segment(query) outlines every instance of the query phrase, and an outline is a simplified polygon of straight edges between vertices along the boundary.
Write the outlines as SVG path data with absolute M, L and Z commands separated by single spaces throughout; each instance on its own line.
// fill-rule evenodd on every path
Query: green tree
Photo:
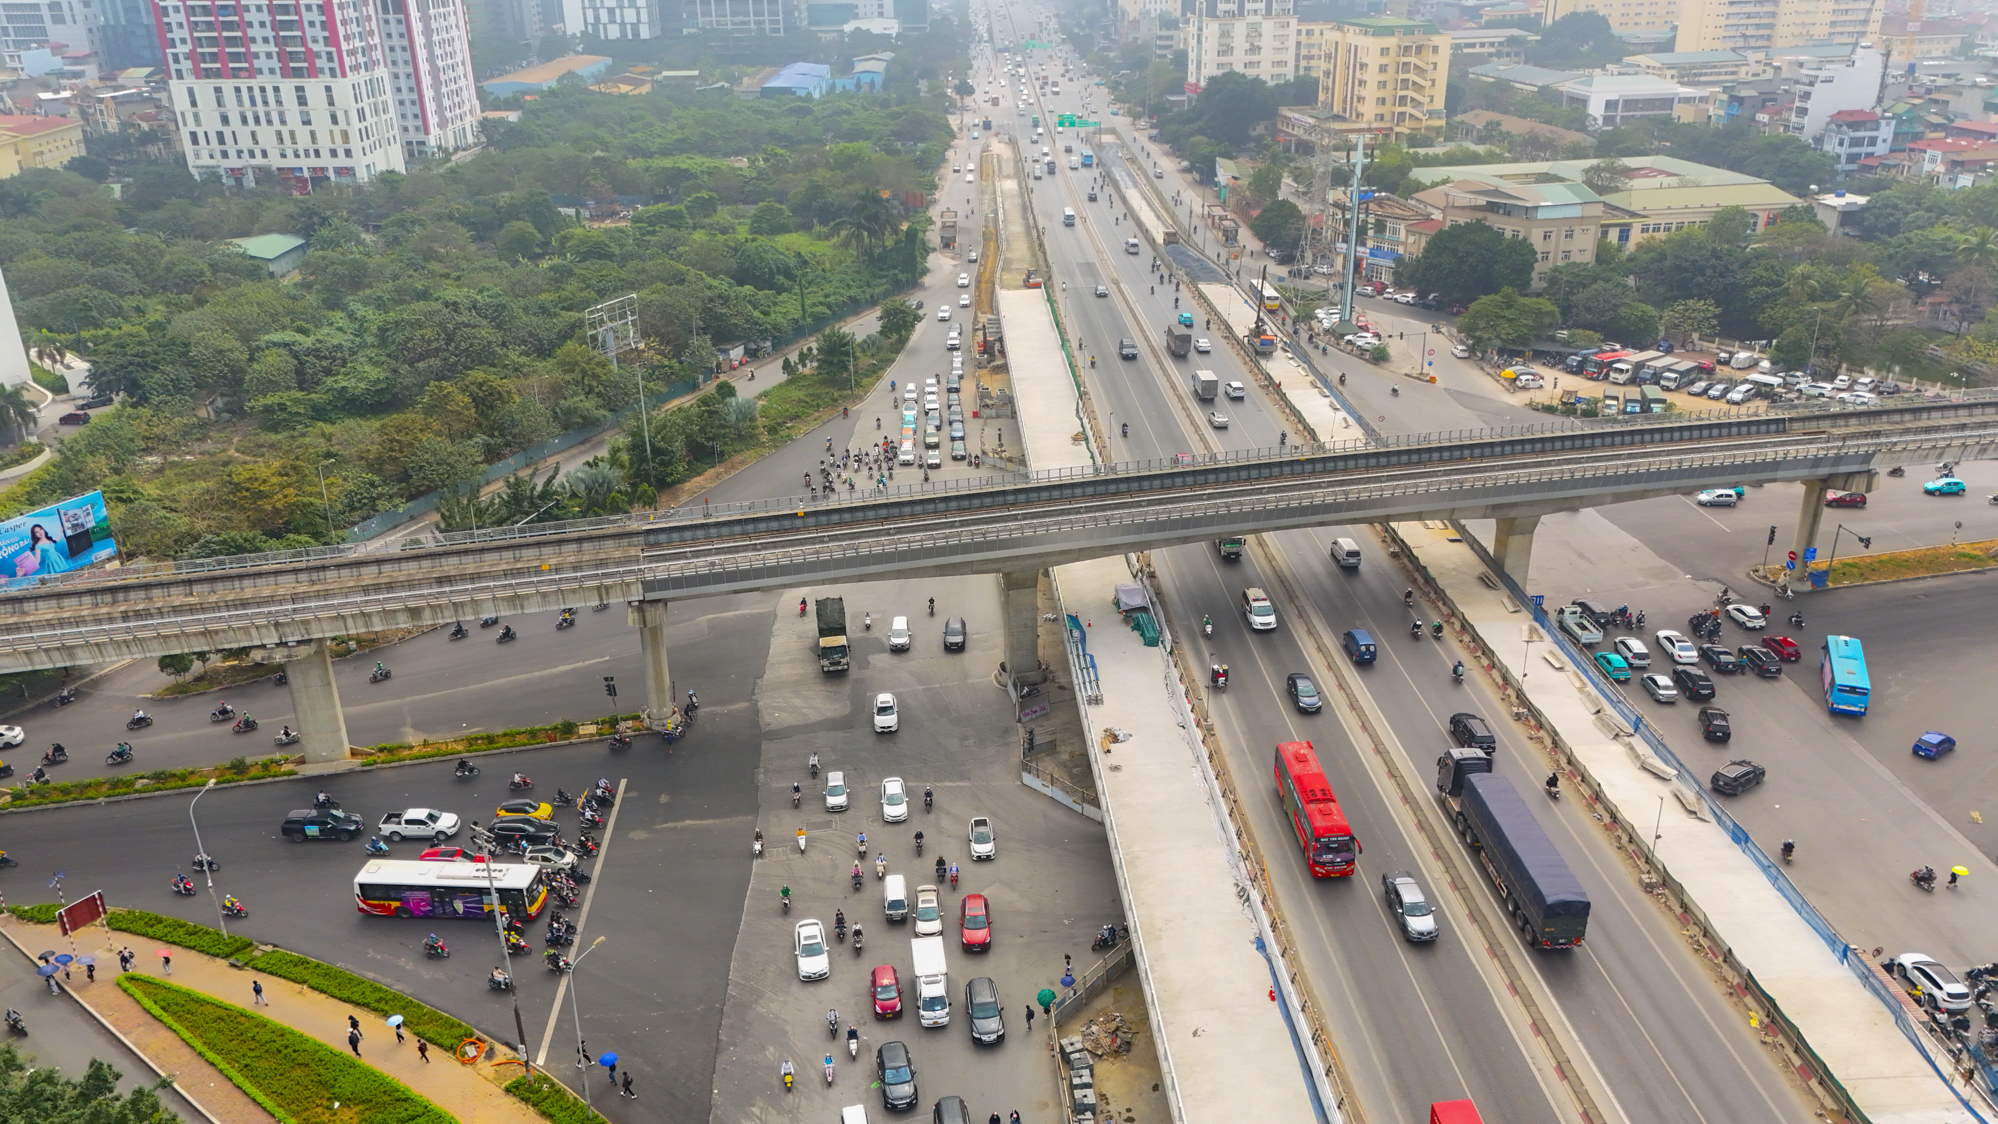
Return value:
M 1597 194 L 1604 196 L 1625 190 L 1630 167 L 1620 159 L 1609 157 L 1595 162 L 1583 170 L 1583 183 Z
M 817 374 L 829 382 L 835 383 L 851 378 L 857 356 L 855 336 L 843 329 L 834 327 L 822 331 L 815 339 L 815 367 Z
M 178 679 L 184 678 L 193 669 L 195 661 L 193 655 L 186 653 L 176 653 L 159 656 L 156 664 L 159 671 Z
M 0 387 L 0 432 L 8 443 L 18 442 L 25 436 L 39 417 L 36 406 L 21 386 Z
M 521 220 L 508 222 L 495 237 L 495 250 L 505 259 L 525 259 L 537 254 L 541 244 L 541 235 L 532 224 Z
M 793 225 L 793 218 L 788 208 L 774 200 L 765 200 L 757 205 L 750 218 L 748 229 L 751 234 L 764 237 L 775 237 L 789 232 Z
M 1625 52 L 1608 19 L 1593 10 L 1565 14 L 1543 30 L 1538 40 L 1526 46 L 1525 59 L 1531 65 L 1557 69 L 1589 69 L 1603 66 L 1623 58 Z
M 1559 322 L 1560 311 L 1553 302 L 1545 299 L 1524 297 L 1515 289 L 1509 287 L 1473 302 L 1458 324 L 1458 329 L 1480 346 L 1531 347 Z
M 1295 250 L 1303 236 L 1306 224 L 1305 216 L 1295 203 L 1284 199 L 1279 199 L 1265 206 L 1251 221 L 1250 226 L 1254 235 L 1267 246 L 1285 251 Z
M 881 305 L 878 316 L 881 334 L 891 339 L 906 340 L 922 321 L 922 314 L 906 300 L 898 298 L 889 300 Z
M 961 79 L 954 88 L 955 94 L 960 97 L 970 97 L 975 95 L 977 91 L 976 87 L 967 79 Z
M 1257 167 L 1251 174 L 1248 181 L 1250 193 L 1257 200 L 1267 203 L 1280 198 L 1284 172 L 1283 166 L 1274 160 Z
M 1417 290 L 1439 293 L 1451 301 L 1466 302 L 1506 289 L 1524 290 L 1531 285 L 1536 255 L 1529 241 L 1507 238 L 1495 228 L 1480 221 L 1449 226 L 1430 237 L 1420 257 L 1403 265 L 1398 272 L 1401 279 Z
M 1678 301 L 1666 307 L 1660 317 L 1659 329 L 1661 336 L 1687 346 L 1697 339 L 1711 339 L 1717 334 L 1719 311 L 1711 301 L 1694 299 Z
M 1630 342 L 1632 346 L 1648 349 L 1653 342 L 1659 339 L 1660 312 L 1652 306 L 1638 301 L 1626 301 L 1606 323 L 1605 328 L 1614 334 L 1617 339 Z

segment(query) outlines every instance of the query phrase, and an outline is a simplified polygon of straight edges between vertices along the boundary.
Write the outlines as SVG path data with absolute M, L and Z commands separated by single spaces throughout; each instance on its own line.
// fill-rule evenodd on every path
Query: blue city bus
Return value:
M 1867 712 L 1870 694 L 1870 682 L 1862 646 L 1858 638 L 1832 635 L 1827 637 L 1823 646 L 1821 671 L 1826 704 L 1830 713 L 1862 716 Z
M 1081 166 L 1085 168 L 1093 167 L 1095 163 L 1095 158 L 1092 151 L 1086 149 L 1082 152 L 1081 159 Z

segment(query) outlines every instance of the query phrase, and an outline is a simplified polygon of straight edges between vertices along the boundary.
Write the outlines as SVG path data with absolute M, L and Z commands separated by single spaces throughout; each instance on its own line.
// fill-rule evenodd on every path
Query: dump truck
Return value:
M 1193 374 L 1192 380 L 1193 390 L 1196 397 L 1202 400 L 1213 401 L 1216 397 L 1219 386 L 1219 380 L 1215 373 L 1210 370 L 1196 370 Z
M 820 598 L 816 603 L 819 663 L 823 672 L 842 672 L 850 669 L 850 649 L 846 631 L 846 616 L 842 599 L 837 597 Z
M 1192 337 L 1190 329 L 1176 323 L 1166 325 L 1164 333 L 1168 350 L 1174 357 L 1185 357 L 1190 353 Z
M 1571 949 L 1583 943 L 1590 910 L 1589 897 L 1514 786 L 1507 779 L 1492 772 L 1492 758 L 1480 749 L 1451 747 L 1438 759 L 1437 792 L 1446 812 L 1496 890 L 1515 926 L 1522 930 L 1531 946 L 1548 950 Z
M 1241 559 L 1245 546 L 1245 539 L 1240 535 L 1221 538 L 1217 542 L 1217 548 L 1222 558 L 1226 560 L 1235 561 Z

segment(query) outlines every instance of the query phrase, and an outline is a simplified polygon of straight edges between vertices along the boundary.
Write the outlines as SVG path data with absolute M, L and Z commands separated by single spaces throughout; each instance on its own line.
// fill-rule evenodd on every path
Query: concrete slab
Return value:
M 1077 438 L 1084 432 L 1079 393 L 1044 289 L 1000 289 L 996 297 L 1006 340 L 1008 362 L 1015 393 L 1015 410 L 1029 469 L 1036 471 L 1088 467 L 1094 463 L 1087 444 Z
M 1622 743 L 1603 743 L 1604 717 L 1614 714 L 1585 676 L 1550 672 L 1528 652 L 1548 645 L 1520 643 L 1521 615 L 1505 594 L 1480 582 L 1485 565 L 1446 525 L 1409 523 L 1395 525 L 1426 571 L 1452 598 L 1466 627 L 1479 633 L 1516 680 L 1525 672 L 1524 691 L 1552 728 L 1561 731 L 1603 801 L 1630 822 L 1659 822 L 1655 861 L 1685 888 L 1729 951 L 1773 999 L 1837 1081 L 1874 1120 L 1916 1124 L 1965 1124 L 1972 1119 L 1933 1066 L 1949 1067 L 1947 1057 L 1930 1058 L 1913 1046 L 1894 1021 L 1894 1012 L 1870 991 L 1719 824 L 1689 816 L 1669 801 L 1660 816 L 1660 799 L 1671 795 L 1676 784 L 1645 770 Z

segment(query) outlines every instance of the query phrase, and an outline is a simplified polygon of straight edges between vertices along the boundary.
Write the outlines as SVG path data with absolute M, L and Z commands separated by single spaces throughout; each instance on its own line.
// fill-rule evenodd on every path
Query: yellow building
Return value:
M 1726 50 L 1765 51 L 1785 44 L 1850 44 L 1878 38 L 1885 6 L 1869 0 L 1681 0 L 1678 13 L 1676 51 L 1680 53 Z
M 1363 131 L 1403 143 L 1413 132 L 1439 132 L 1444 125 L 1444 93 L 1453 39 L 1430 22 L 1389 17 L 1341 19 L 1319 26 L 1317 70 L 1320 81 L 1319 107 L 1343 119 L 1338 131 Z
M 71 159 L 85 154 L 83 123 L 73 118 L 14 115 L 0 115 L 0 178 L 11 177 L 28 168 L 61 168 Z

